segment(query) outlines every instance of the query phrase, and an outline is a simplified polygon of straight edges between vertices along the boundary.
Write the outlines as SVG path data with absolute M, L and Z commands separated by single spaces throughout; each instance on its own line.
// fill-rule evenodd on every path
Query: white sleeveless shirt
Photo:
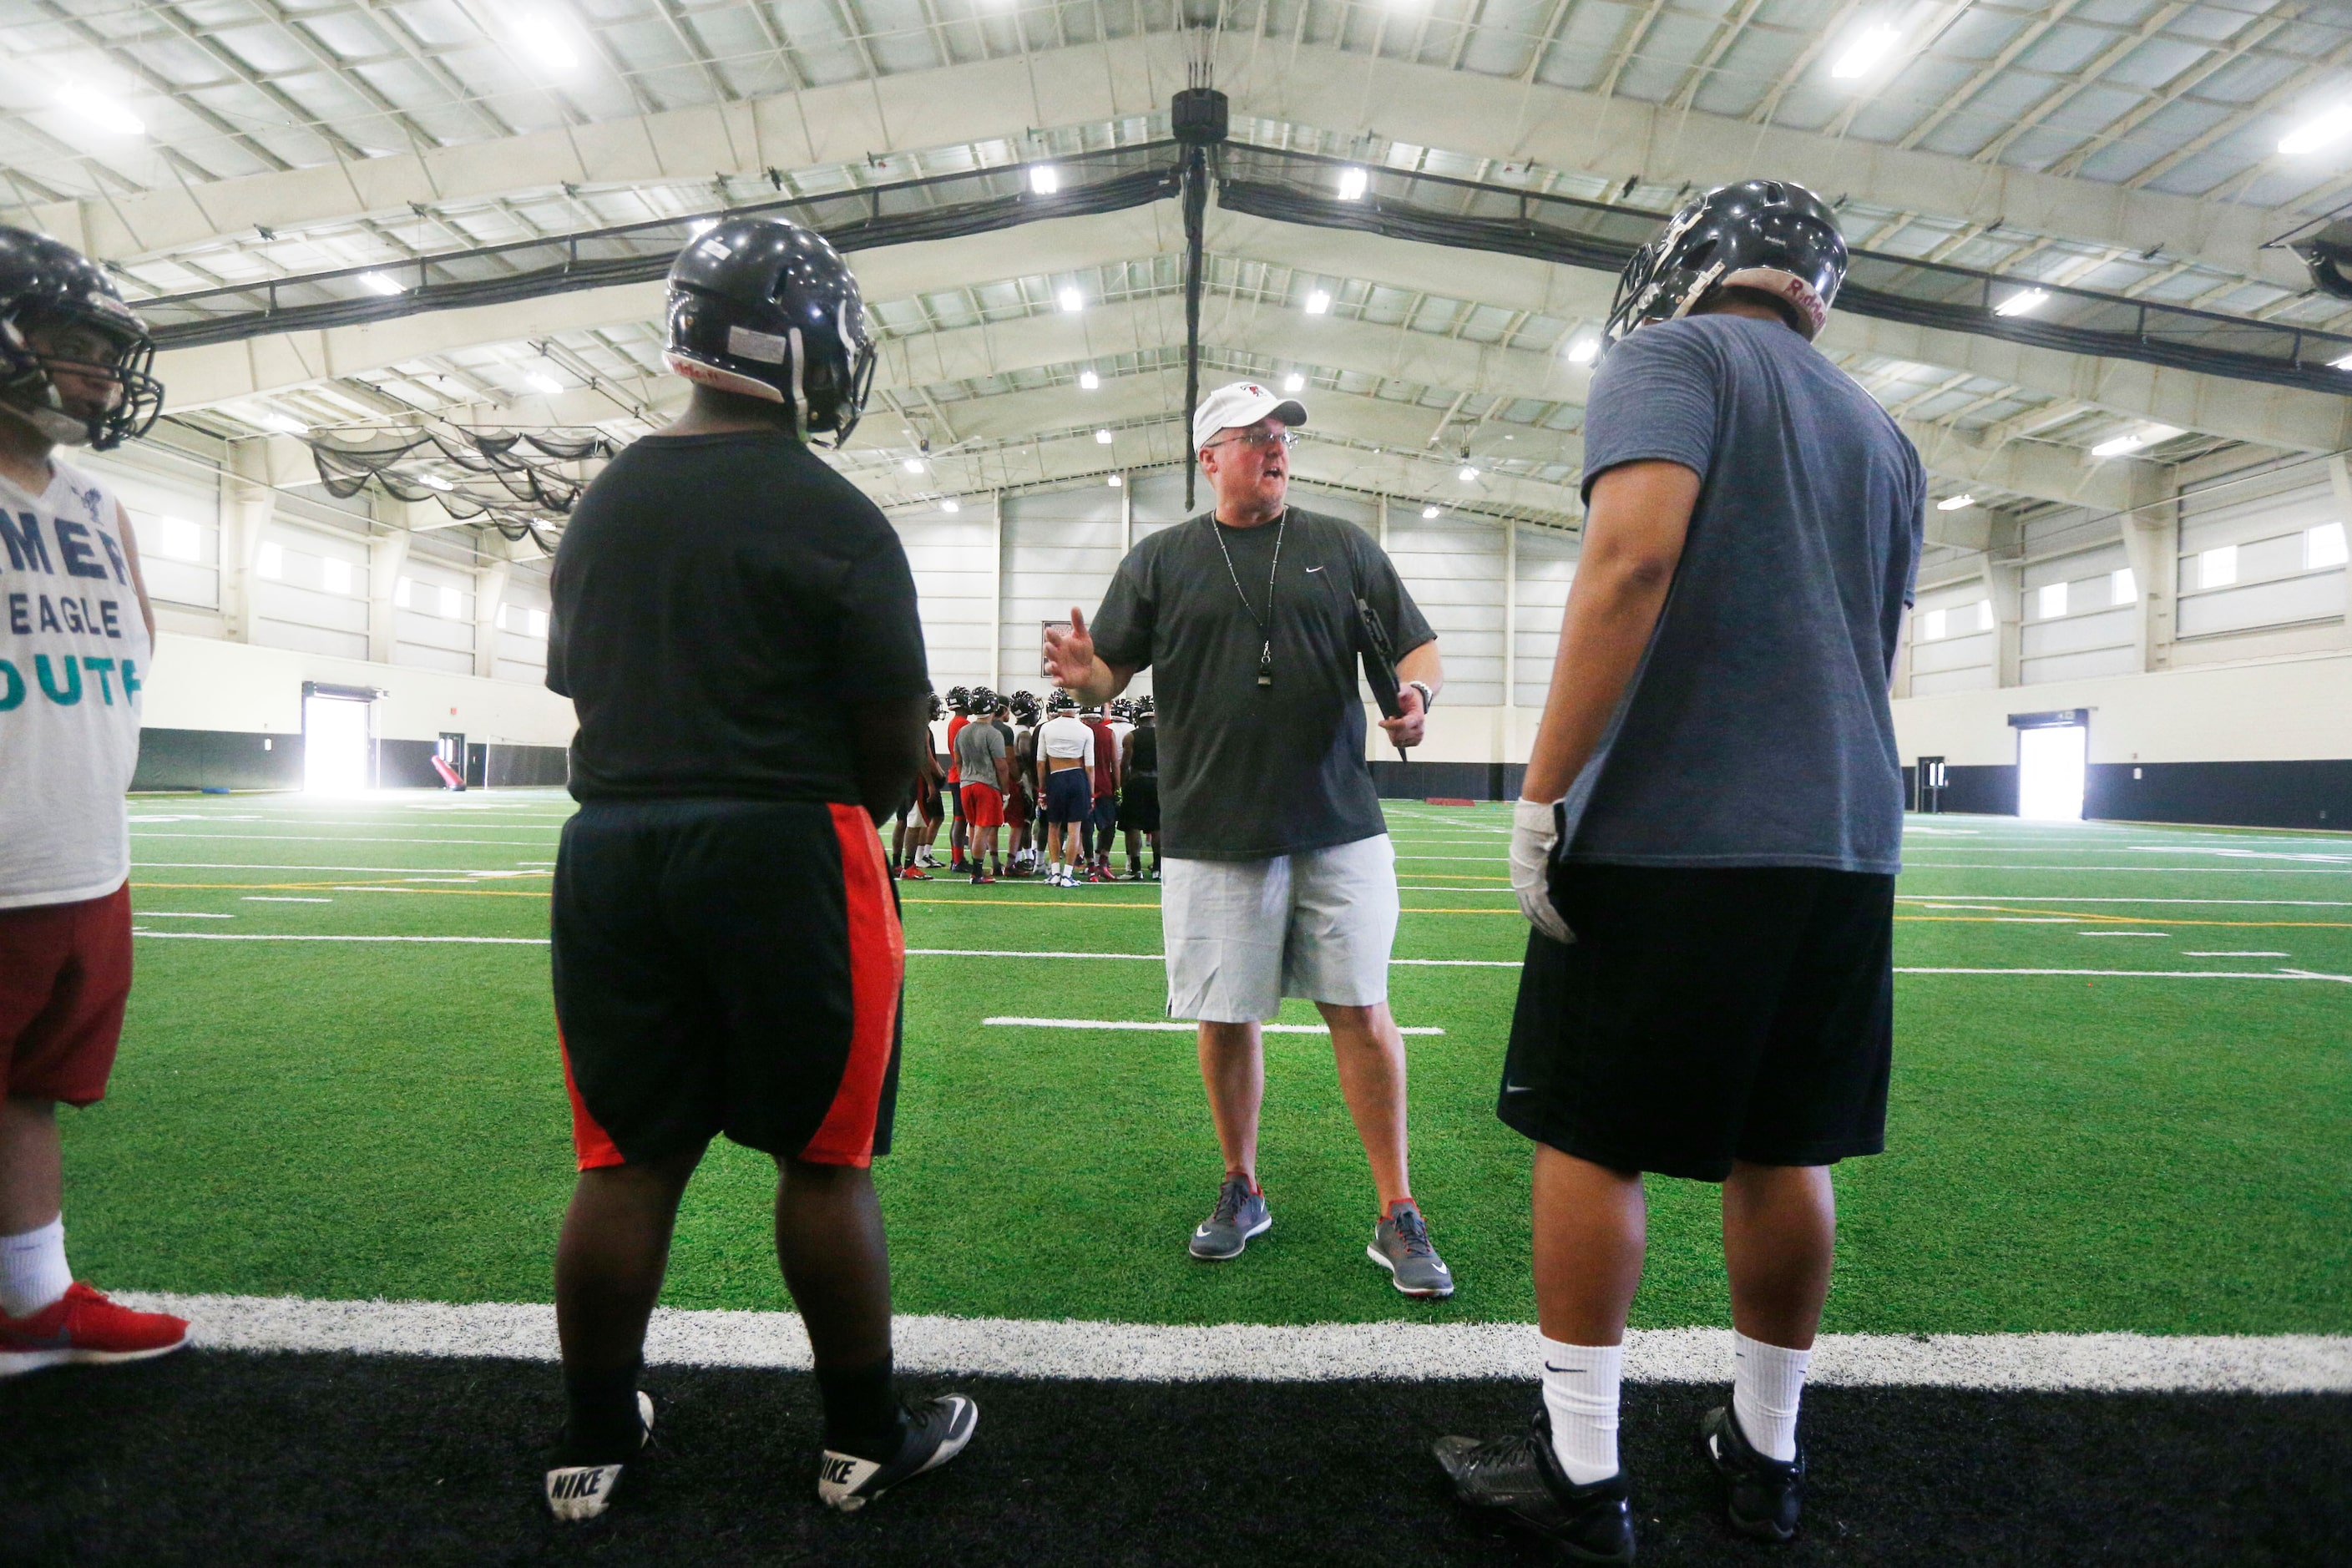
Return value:
M 37 498 L 0 477 L 0 910 L 79 901 L 110 894 L 128 879 L 129 854 L 125 795 L 138 759 L 142 700 L 152 652 L 133 583 L 116 498 L 102 484 L 54 460 L 52 484 Z

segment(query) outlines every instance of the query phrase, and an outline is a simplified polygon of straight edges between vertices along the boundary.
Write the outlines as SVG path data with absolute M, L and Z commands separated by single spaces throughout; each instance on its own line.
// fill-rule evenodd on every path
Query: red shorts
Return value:
M 961 790 L 962 815 L 968 829 L 992 830 L 1003 825 L 1003 799 L 1001 792 L 991 784 L 965 784 Z
M 0 910 L 0 1094 L 86 1105 L 102 1099 L 114 1060 L 131 980 L 131 909 L 127 883 L 110 895 L 77 902 Z
M 1032 817 L 1031 807 L 1026 790 L 1017 786 L 1005 797 L 1003 815 L 1005 825 L 1017 830 L 1027 828 Z

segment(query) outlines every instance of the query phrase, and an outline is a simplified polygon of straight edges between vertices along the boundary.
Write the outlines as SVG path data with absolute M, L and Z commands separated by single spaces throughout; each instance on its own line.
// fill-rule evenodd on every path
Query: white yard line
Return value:
M 2004 864 L 1995 865 L 1906 861 L 1904 868 L 1906 872 L 1918 869 L 2027 870 L 2043 874 L 2072 873 L 2138 873 L 2213 875 L 2352 875 L 2352 867 L 2269 866 L 2260 867 L 2207 865 L 2178 867 L 2139 866 L 2063 866 Z
M 983 1017 L 982 1026 L 1052 1028 L 1096 1031 L 1193 1033 L 1198 1024 L 1189 1021 L 1124 1021 L 1005 1016 Z M 1329 1033 L 1324 1024 L 1261 1024 L 1264 1033 L 1318 1035 Z M 1432 1026 L 1400 1027 L 1399 1033 L 1407 1036 L 1443 1036 L 1444 1029 Z
M 378 874 L 484 876 L 488 875 L 532 876 L 545 874 L 537 870 L 490 872 L 466 868 L 298 865 L 266 864 L 244 862 L 236 863 L 149 862 L 133 860 L 134 869 L 173 868 L 233 869 L 260 872 L 294 871 L 327 871 Z
M 528 841 L 484 840 L 409 837 L 378 837 L 339 835 L 276 835 L 200 833 L 166 833 L 134 829 L 130 836 L 134 838 L 153 837 L 190 838 L 220 841 L 259 841 L 280 842 L 301 841 L 340 843 L 383 843 L 430 846 L 465 845 L 499 847 L 548 847 L 542 840 Z
M 900 1315 L 893 1321 L 894 1362 L 903 1370 L 1017 1377 L 1146 1382 L 1504 1379 L 1533 1383 L 1540 1342 L 1533 1324 L 1389 1322 L 1193 1326 Z M 2218 1391 L 2273 1394 L 2352 1392 L 2352 1336 L 2162 1336 L 2119 1332 L 2080 1334 L 1824 1334 L 1817 1341 L 1807 1379 L 1818 1384 L 2116 1392 Z M 552 1363 L 558 1355 L 552 1307 L 541 1304 L 357 1301 L 119 1291 L 126 1305 L 187 1317 L 194 1344 L 215 1350 L 496 1358 Z M 812 1364 L 806 1335 L 795 1313 L 656 1309 L 645 1352 L 648 1363 L 804 1370 Z M 1628 1331 L 1624 1374 L 1634 1382 L 1710 1383 L 1728 1381 L 1732 1359 L 1729 1330 L 1689 1328 Z
M 195 940 L 230 942 L 375 942 L 434 944 L 548 945 L 551 939 L 442 935 L 339 935 L 226 933 L 146 931 L 134 926 L 132 934 L 137 937 L 162 940 Z
M 226 913 L 186 912 L 183 911 L 155 911 L 142 910 L 138 913 L 138 919 L 212 919 L 229 920 L 236 917 Z
M 335 901 L 330 898 L 255 895 L 243 897 L 240 901 L 259 901 L 317 904 L 327 904 Z
M 1894 973 L 1904 974 L 2066 976 L 2151 978 L 2170 980 L 2228 979 L 2262 981 L 2314 980 L 2352 984 L 2352 976 L 2303 971 L 2252 972 L 2169 971 L 2123 971 L 2070 968 L 1897 967 Z
M 2188 950 L 2179 955 L 2205 958 L 2219 957 L 2252 957 L 2283 958 L 2290 956 L 2289 952 L 2273 951 L 2204 951 Z
M 2062 895 L 2014 895 L 1996 893 L 1980 893 L 1967 895 L 1897 895 L 1896 903 L 1917 903 L 1932 907 L 1962 907 L 1966 906 L 1932 904 L 1929 900 L 1959 897 L 1999 900 L 2001 903 L 2133 904 L 2137 905 L 2201 905 L 2243 907 L 2352 908 L 2352 900 L 2137 898 L 2106 896 L 2079 897 Z

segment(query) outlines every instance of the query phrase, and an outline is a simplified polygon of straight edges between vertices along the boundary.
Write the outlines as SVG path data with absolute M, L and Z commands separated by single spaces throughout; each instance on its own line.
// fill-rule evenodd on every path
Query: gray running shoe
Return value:
M 1397 1200 L 1376 1224 L 1373 1240 L 1367 1249 L 1369 1257 L 1391 1272 L 1395 1289 L 1418 1298 L 1445 1298 L 1455 1289 L 1450 1270 L 1435 1252 L 1418 1206 L 1410 1199 Z
M 1212 1215 L 1196 1228 L 1190 1240 L 1190 1252 L 1198 1259 L 1223 1261 L 1240 1256 L 1248 1242 L 1271 1227 L 1270 1213 L 1262 1190 L 1255 1187 L 1247 1177 L 1236 1174 L 1226 1177 Z

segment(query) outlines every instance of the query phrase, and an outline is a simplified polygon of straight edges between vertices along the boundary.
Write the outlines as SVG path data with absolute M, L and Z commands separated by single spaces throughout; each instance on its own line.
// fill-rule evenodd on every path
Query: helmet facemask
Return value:
M 150 429 L 162 410 L 163 389 L 151 374 L 155 346 L 133 321 L 120 321 L 101 313 L 38 302 L 0 318 L 0 411 L 22 420 L 46 439 L 59 445 L 107 450 Z M 100 384 L 103 389 L 98 406 L 86 412 L 74 406 L 58 377 Z M 53 349 L 42 342 L 62 338 L 67 341 Z M 90 356 L 110 350 L 112 357 Z

